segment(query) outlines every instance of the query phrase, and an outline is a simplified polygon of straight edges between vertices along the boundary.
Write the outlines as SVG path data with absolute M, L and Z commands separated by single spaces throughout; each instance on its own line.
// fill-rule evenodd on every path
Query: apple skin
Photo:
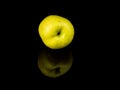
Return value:
M 40 36 L 44 44 L 48 47 L 52 49 L 60 49 L 65 47 L 69 45 L 72 41 L 74 37 L 74 28 L 71 22 L 67 19 L 61 16 L 55 15 L 50 15 L 46 17 L 41 21 L 40 25 L 39 23 L 38 31 Z
M 52 78 L 56 78 L 61 76 L 68 72 L 70 69 L 72 65 L 73 61 L 72 52 L 64 52 L 52 51 L 45 49 L 41 51 L 38 57 L 38 67 L 42 74 L 43 74 L 48 77 Z

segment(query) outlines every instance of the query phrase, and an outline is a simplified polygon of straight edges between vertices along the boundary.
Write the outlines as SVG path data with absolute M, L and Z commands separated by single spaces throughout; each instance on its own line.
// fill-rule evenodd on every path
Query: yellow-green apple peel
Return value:
M 74 35 L 74 28 L 72 24 L 68 19 L 61 16 L 55 15 L 50 15 L 46 17 L 41 21 L 40 25 L 39 23 L 38 31 L 40 36 L 44 44 L 48 47 L 52 49 L 59 49 L 63 48 L 67 46 L 72 42 Z

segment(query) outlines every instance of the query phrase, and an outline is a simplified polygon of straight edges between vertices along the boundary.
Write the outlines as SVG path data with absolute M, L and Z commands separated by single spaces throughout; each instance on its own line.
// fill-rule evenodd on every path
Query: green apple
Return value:
M 55 15 L 50 15 L 46 17 L 41 21 L 40 25 L 39 23 L 38 31 L 40 36 L 44 44 L 48 47 L 52 49 L 59 49 L 63 48 L 67 46 L 72 42 L 74 35 L 74 28 L 72 24 L 68 19 L 61 16 Z
M 55 78 L 56 78 L 63 75 L 69 71 L 72 65 L 73 60 L 72 53 L 70 52 L 60 52 L 56 51 L 42 50 L 44 51 L 40 52 L 40 54 L 38 58 L 38 67 L 42 74 L 43 74 L 48 77 Z

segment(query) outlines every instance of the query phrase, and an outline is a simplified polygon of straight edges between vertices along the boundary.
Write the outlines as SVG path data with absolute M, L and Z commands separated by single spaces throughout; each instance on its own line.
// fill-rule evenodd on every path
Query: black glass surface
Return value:
M 17 41 L 21 43 L 22 44 L 17 47 L 21 51 L 23 51 L 18 55 L 22 55 L 26 57 L 20 58 L 22 56 L 16 57 L 21 59 L 20 60 L 19 62 L 15 61 L 19 64 L 20 64 L 19 71 L 21 78 L 24 77 L 23 81 L 24 83 L 24 80 L 30 83 L 30 85 L 35 84 L 39 84 L 45 82 L 49 82 L 54 81 L 52 82 L 56 83 L 60 81 L 65 82 L 69 82 L 73 83 L 77 81 L 82 84 L 85 85 L 85 83 L 95 82 L 103 79 L 104 75 L 103 72 L 106 73 L 106 69 L 102 68 L 105 67 L 105 62 L 103 56 L 105 56 L 103 49 L 104 45 L 105 44 L 100 42 L 105 42 L 104 38 L 103 40 L 104 34 L 104 28 L 102 28 L 104 25 L 103 16 L 105 16 L 101 13 L 101 9 L 98 4 L 96 5 L 91 4 L 88 2 L 72 2 L 58 1 L 51 1 L 38 3 L 37 4 L 33 2 L 32 4 L 24 5 L 22 11 L 19 8 L 17 15 L 19 14 L 19 15 L 16 20 L 20 23 L 18 24 L 17 22 L 16 30 L 19 26 L 20 31 L 15 33 L 19 33 L 20 39 Z M 75 33 L 73 40 L 68 46 L 62 49 L 54 50 L 52 50 L 45 46 L 40 37 L 38 31 L 38 27 L 41 21 L 48 15 L 59 15 L 64 17 L 71 21 L 74 27 Z M 67 66 L 67 62 L 71 63 L 71 65 L 68 71 L 59 77 L 53 78 L 46 76 L 40 71 L 38 64 L 40 55 L 42 55 L 47 57 L 50 58 L 55 58 L 55 65 L 61 63 L 64 65 L 66 64 Z M 54 70 L 49 70 L 49 71 L 54 73 L 55 74 L 61 73 L 61 67 L 57 66 L 52 69 Z M 61 59 L 65 59 L 66 61 L 62 61 Z M 71 61 L 69 61 L 69 58 L 72 58 Z M 58 61 L 56 60 L 60 61 L 62 62 L 56 62 Z M 68 61 L 67 60 L 68 57 Z

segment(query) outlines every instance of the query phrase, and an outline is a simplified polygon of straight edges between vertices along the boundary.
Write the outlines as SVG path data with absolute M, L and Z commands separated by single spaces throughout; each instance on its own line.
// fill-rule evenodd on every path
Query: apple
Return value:
M 55 15 L 50 15 L 46 17 L 41 21 L 40 25 L 39 23 L 38 31 L 40 36 L 44 44 L 48 47 L 52 49 L 59 49 L 63 48 L 67 46 L 72 42 L 74 35 L 74 28 L 72 24 L 68 19 L 61 16 Z
M 64 51 L 66 52 L 63 52 L 59 51 L 61 52 L 57 51 L 52 51 L 45 49 L 42 51 L 41 51 L 38 57 L 38 64 L 37 62 L 38 66 L 38 67 L 42 74 L 48 77 L 55 78 L 59 77 L 63 75 L 69 71 L 72 65 L 73 59 L 72 54 L 73 53 L 69 52 Z

